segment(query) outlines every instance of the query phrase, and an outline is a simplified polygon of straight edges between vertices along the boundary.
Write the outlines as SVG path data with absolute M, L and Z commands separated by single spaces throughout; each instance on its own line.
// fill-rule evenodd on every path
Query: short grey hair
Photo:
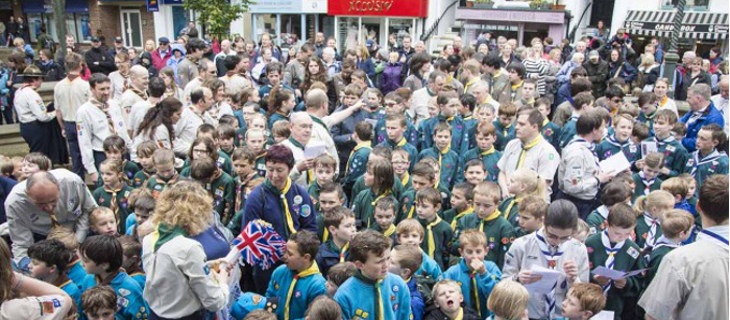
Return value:
M 329 54 L 334 56 L 335 54 L 335 50 L 333 48 L 329 47 L 325 47 L 322 51 L 323 54 Z
M 34 186 L 38 184 L 43 184 L 50 183 L 58 187 L 59 183 L 55 176 L 51 173 L 46 171 L 42 171 L 33 174 L 27 179 L 25 192 L 29 193 Z
M 692 92 L 693 94 L 694 95 L 702 97 L 705 101 L 710 101 L 711 97 L 711 91 L 710 86 L 706 84 L 700 83 L 701 84 L 696 84 L 690 87 L 689 86 L 688 92 Z

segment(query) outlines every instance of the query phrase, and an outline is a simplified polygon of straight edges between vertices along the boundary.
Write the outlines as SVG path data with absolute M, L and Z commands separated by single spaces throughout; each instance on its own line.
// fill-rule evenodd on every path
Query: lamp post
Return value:
M 671 77 L 672 81 L 672 85 L 670 88 L 671 93 L 673 94 L 679 84 L 677 83 L 678 79 L 675 71 L 680 58 L 677 49 L 682 21 L 685 13 L 684 8 L 686 4 L 686 0 L 679 0 L 677 6 L 677 11 L 674 16 L 673 27 L 670 42 L 670 46 L 665 57 L 665 70 L 664 75 L 667 77 Z

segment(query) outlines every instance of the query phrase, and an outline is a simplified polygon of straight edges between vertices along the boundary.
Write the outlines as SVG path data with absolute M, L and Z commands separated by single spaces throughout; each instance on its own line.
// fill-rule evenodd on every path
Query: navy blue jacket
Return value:
M 248 222 L 259 219 L 263 220 L 271 224 L 275 231 L 281 235 L 286 241 L 291 233 L 287 224 L 285 214 L 279 194 L 273 192 L 265 183 L 254 188 L 248 197 L 245 205 L 242 223 L 242 228 L 246 226 Z M 292 182 L 290 188 L 285 196 L 289 207 L 289 211 L 293 219 L 294 229 L 298 231 L 307 230 L 316 233 L 317 229 L 316 217 L 318 214 L 306 189 Z
M 682 117 L 680 121 L 687 124 L 687 132 L 685 136 L 682 140 L 682 144 L 687 150 L 690 153 L 696 150 L 695 146 L 698 133 L 703 126 L 714 123 L 718 124 L 722 128 L 724 128 L 724 119 L 722 114 L 715 108 L 714 103 L 710 102 L 710 104 L 701 117 L 692 123 L 688 123 L 688 122 L 694 112 L 689 112 Z
M 0 223 L 6 222 L 5 201 L 7 196 L 11 191 L 13 187 L 17 184 L 17 182 L 9 178 L 4 177 L 0 177 Z

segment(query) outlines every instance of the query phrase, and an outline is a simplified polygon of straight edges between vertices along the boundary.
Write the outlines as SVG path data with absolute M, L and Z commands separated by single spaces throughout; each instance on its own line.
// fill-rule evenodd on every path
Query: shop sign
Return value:
M 405 17 L 426 17 L 428 12 L 428 0 L 328 0 L 328 5 L 327 14 L 332 15 L 365 16 L 382 16 Z
M 302 0 L 257 0 L 249 4 L 249 13 L 269 13 L 298 14 L 302 14 Z
M 327 12 L 327 0 L 303 0 L 302 5 L 302 12 L 307 13 L 322 13 L 326 14 Z
M 148 0 L 146 1 L 147 5 L 147 11 L 150 12 L 158 12 L 159 10 L 159 0 Z
M 471 30 L 477 30 L 500 31 L 515 31 L 515 32 L 519 31 L 519 27 L 518 26 L 510 25 L 502 25 L 482 24 L 464 24 L 464 29 Z
M 696 25 L 692 24 L 682 24 L 680 27 L 680 32 L 696 32 L 719 33 L 728 33 L 728 26 L 719 24 L 715 25 L 700 24 Z M 653 30 L 663 32 L 673 32 L 673 24 L 661 23 L 646 22 L 634 21 L 629 22 L 629 29 L 634 29 Z
M 561 11 L 541 11 L 519 10 L 495 10 L 473 9 L 457 8 L 455 15 L 456 19 L 461 20 L 476 20 L 495 21 L 518 22 L 544 23 L 553 24 L 561 24 L 565 23 L 565 17 L 566 13 Z

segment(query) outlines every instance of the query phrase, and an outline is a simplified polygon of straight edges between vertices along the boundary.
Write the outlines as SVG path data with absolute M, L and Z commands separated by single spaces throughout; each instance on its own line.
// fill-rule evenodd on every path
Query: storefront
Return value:
M 192 12 L 183 8 L 183 0 L 158 0 L 158 4 L 156 8 L 153 8 L 149 11 L 154 11 L 153 17 L 155 28 L 155 32 L 158 36 L 158 38 L 164 36 L 174 40 L 180 33 L 180 31 L 187 27 L 189 21 L 193 21 L 194 19 Z
M 323 31 L 330 34 L 333 27 L 333 19 L 326 16 L 327 10 L 327 2 L 324 0 L 261 0 L 249 5 L 249 12 L 251 13 L 252 37 L 256 41 L 260 41 L 261 36 L 265 33 L 272 35 L 274 42 L 279 45 L 286 47 L 295 36 L 299 40 L 305 40 L 314 37 L 316 32 Z
M 477 39 L 482 32 L 490 32 L 494 36 L 503 36 L 518 39 L 518 43 L 528 46 L 532 38 L 536 37 L 540 38 L 551 37 L 554 43 L 559 43 L 565 36 L 570 14 L 565 11 L 535 10 L 527 9 L 475 9 L 467 7 L 458 7 L 455 13 L 456 19 L 464 21 L 464 42 L 468 43 Z
M 351 1 L 333 0 L 328 0 L 328 14 L 334 17 L 334 34 L 337 41 L 339 51 L 355 48 L 369 39 L 375 40 L 381 47 L 388 42 L 388 34 L 396 34 L 399 42 L 408 34 L 414 42 L 422 34 L 423 20 L 428 16 L 428 0 L 355 0 Z
M 52 0 L 24 0 L 21 2 L 22 8 L 22 12 L 26 15 L 29 29 L 31 42 L 35 42 L 37 37 L 40 33 L 41 26 L 46 26 L 48 34 L 53 36 L 56 43 L 58 41 L 55 30 L 55 18 L 53 14 L 53 9 Z M 74 35 L 78 42 L 89 42 L 91 35 L 91 31 L 89 13 L 89 0 L 66 0 L 66 25 L 67 33 Z
M 723 48 L 723 52 L 727 51 L 727 41 L 729 32 L 728 25 L 728 13 L 686 12 L 681 25 L 679 37 L 680 41 L 679 46 L 680 51 L 689 50 L 696 51 L 700 56 L 704 56 L 713 47 L 717 46 Z M 629 10 L 624 25 L 628 34 L 636 38 L 639 43 L 648 42 L 650 37 L 657 37 L 661 43 L 667 44 L 672 35 L 675 12 L 671 11 Z

